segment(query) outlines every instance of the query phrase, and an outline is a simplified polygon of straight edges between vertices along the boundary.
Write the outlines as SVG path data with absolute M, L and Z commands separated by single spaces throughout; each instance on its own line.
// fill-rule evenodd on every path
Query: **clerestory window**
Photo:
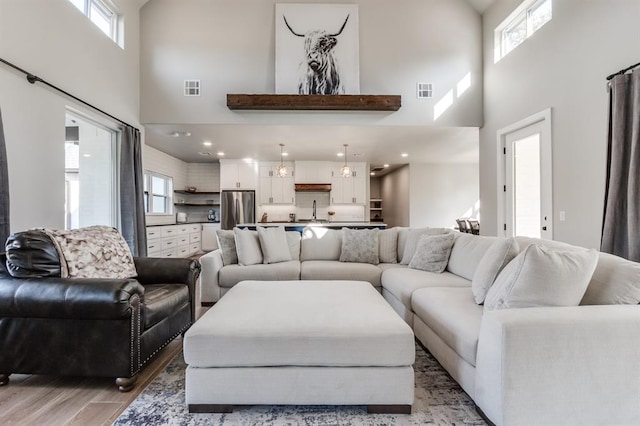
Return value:
M 69 0 L 72 4 L 86 16 L 103 32 L 115 42 L 122 47 L 122 45 L 119 39 L 119 33 L 118 28 L 120 19 L 115 7 L 109 0 Z
M 496 63 L 505 56 L 522 43 L 544 25 L 552 19 L 552 0 L 526 0 L 499 25 L 495 28 L 495 46 L 494 63 Z

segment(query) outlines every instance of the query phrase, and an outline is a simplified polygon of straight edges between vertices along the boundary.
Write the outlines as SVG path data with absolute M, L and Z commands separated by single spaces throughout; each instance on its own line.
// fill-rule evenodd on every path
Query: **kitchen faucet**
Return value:
M 313 211 L 312 218 L 313 222 L 315 222 L 317 221 L 316 208 L 316 201 L 314 198 L 313 203 Z

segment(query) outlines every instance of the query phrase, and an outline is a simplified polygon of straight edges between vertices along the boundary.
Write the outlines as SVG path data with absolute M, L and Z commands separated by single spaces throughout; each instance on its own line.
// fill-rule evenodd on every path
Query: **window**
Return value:
M 144 188 L 145 210 L 146 213 L 157 214 L 171 214 L 172 212 L 171 206 L 172 198 L 172 179 L 173 178 L 149 171 L 145 171 L 144 178 Z
M 115 7 L 107 0 L 68 0 L 95 24 L 100 30 L 117 43 L 120 44 L 118 38 L 118 28 L 119 18 Z
M 497 62 L 522 43 L 545 24 L 552 19 L 552 0 L 528 0 L 523 3 L 500 24 L 495 30 L 495 44 L 494 63 Z
M 106 127 L 80 115 L 66 113 L 65 161 L 65 230 L 94 225 L 117 226 L 116 161 L 117 131 Z

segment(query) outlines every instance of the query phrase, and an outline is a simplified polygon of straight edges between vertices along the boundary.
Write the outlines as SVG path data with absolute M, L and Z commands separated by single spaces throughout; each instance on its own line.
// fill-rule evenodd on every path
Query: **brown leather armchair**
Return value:
M 11 373 L 115 377 L 119 389 L 124 392 L 131 390 L 135 384 L 138 372 L 165 346 L 176 337 L 187 330 L 195 319 L 195 285 L 201 268 L 197 260 L 162 258 L 134 258 L 138 276 L 134 279 L 86 279 L 46 277 L 38 278 L 15 278 L 10 275 L 5 265 L 6 255 L 0 255 L 0 353 L 0 385 L 7 385 Z

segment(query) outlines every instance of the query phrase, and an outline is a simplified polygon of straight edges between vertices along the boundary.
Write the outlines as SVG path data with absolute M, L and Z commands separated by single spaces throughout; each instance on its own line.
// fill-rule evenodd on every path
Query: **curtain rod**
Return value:
M 613 74 L 609 75 L 606 79 L 608 81 L 615 77 L 615 76 L 625 74 L 626 72 L 631 70 L 639 66 L 640 66 L 640 63 L 638 63 L 633 65 L 619 71 Z
M 32 84 L 39 82 L 85 105 L 105 115 L 122 124 L 135 129 L 138 130 L 135 126 L 132 126 L 126 122 L 87 102 L 54 85 L 35 75 L 29 72 L 2 58 L 0 58 L 0 62 L 5 64 L 24 74 L 25 74 L 27 81 Z

